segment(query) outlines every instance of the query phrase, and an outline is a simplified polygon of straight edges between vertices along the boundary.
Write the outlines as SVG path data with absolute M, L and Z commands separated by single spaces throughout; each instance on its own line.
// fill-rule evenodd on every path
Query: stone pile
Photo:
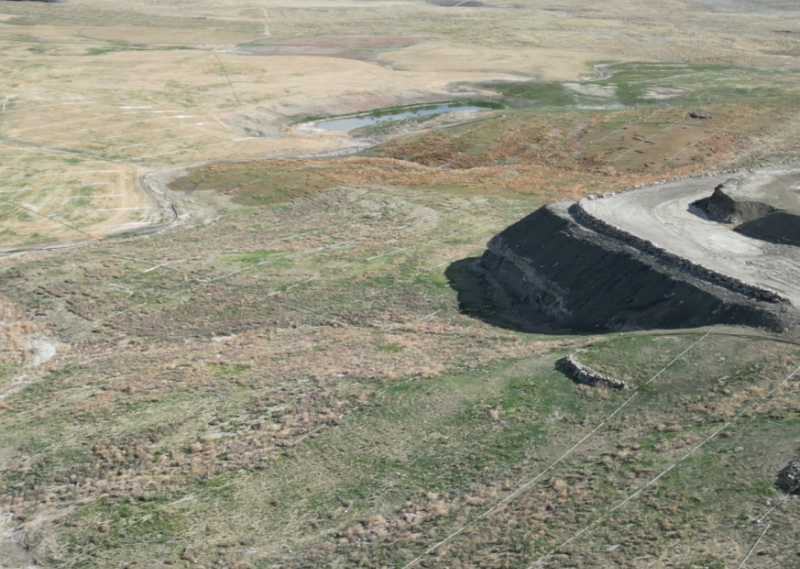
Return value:
M 624 389 L 628 388 L 627 383 L 621 380 L 610 377 L 598 372 L 587 366 L 580 364 L 574 357 L 573 353 L 557 361 L 557 367 L 562 371 L 568 374 L 575 380 L 581 383 L 589 385 L 602 385 L 606 387 L 617 389 Z
M 786 491 L 791 493 L 800 494 L 800 458 L 797 458 L 789 463 L 786 467 L 779 472 L 777 481 L 778 485 Z

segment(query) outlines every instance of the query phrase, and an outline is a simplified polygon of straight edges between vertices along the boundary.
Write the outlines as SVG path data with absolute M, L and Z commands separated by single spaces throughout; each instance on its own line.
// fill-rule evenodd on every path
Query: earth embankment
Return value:
M 757 238 L 771 243 L 792 245 L 796 247 L 800 246 L 800 216 L 788 212 L 776 211 L 768 214 L 763 217 L 752 220 L 736 227 L 735 231 L 744 235 Z
M 742 223 L 761 218 L 775 211 L 773 207 L 768 204 L 756 201 L 738 200 L 726 191 L 725 182 L 715 187 L 713 195 L 694 203 L 705 212 L 711 220 L 727 224 Z
M 543 207 L 501 232 L 490 241 L 481 261 L 487 279 L 500 294 L 506 317 L 527 328 L 560 331 L 589 332 L 640 329 L 696 327 L 715 324 L 744 325 L 776 331 L 783 331 L 796 313 L 790 303 L 766 302 L 699 277 L 681 267 L 582 224 L 571 215 L 568 201 Z

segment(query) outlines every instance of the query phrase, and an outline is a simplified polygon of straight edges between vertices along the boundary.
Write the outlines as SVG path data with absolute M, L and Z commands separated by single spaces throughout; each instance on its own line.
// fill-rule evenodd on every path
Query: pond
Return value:
M 369 125 L 380 123 L 400 120 L 408 118 L 444 113 L 456 110 L 462 111 L 485 110 L 484 108 L 476 106 L 462 106 L 446 104 L 431 108 L 421 108 L 376 116 L 377 115 L 363 115 L 352 117 L 322 121 L 316 123 L 317 127 L 332 131 L 342 132 Z

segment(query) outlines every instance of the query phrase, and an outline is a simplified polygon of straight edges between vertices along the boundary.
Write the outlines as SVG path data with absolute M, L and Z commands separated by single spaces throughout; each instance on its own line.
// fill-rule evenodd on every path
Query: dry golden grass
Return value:
M 738 14 L 713 14 L 672 6 L 637 7 L 633 18 L 625 1 L 605 5 L 602 14 L 586 2 L 573 2 L 557 8 L 539 2 L 479 9 L 442 7 L 416 2 L 384 2 L 367 7 L 344 2 L 327 5 L 324 18 L 316 6 L 271 2 L 258 8 L 234 2 L 193 2 L 189 7 L 85 0 L 63 4 L 3 3 L 0 39 L 5 55 L 0 149 L 10 170 L 16 168 L 25 183 L 23 189 L 6 179 L 0 191 L 21 191 L 0 208 L 5 230 L 0 236 L 0 247 L 7 249 L 102 236 L 160 222 L 158 210 L 136 187 L 134 175 L 153 168 L 211 160 L 304 154 L 348 148 L 349 142 L 336 137 L 304 135 L 284 127 L 292 117 L 361 111 L 405 102 L 449 98 L 457 84 L 524 77 L 571 81 L 591 74 L 590 65 L 598 60 L 710 62 L 783 69 L 792 64 L 786 55 L 798 49 L 795 35 L 774 33 L 777 26 L 790 27 L 796 15 L 742 19 Z M 237 46 L 319 35 L 363 41 L 364 37 L 406 36 L 415 38 L 411 45 L 377 49 L 363 61 L 337 57 L 299 56 L 245 56 L 234 53 Z M 541 174 L 524 170 L 518 179 L 504 181 L 514 192 L 540 182 Z M 88 183 L 115 185 L 108 197 L 87 199 L 80 190 Z M 476 187 L 489 187 L 503 172 L 488 170 L 477 175 Z M 425 183 L 462 186 L 469 180 L 427 175 Z M 114 180 L 85 174 L 86 166 L 70 163 L 76 160 L 113 173 Z M 737 35 L 736 49 L 731 49 L 730 34 Z M 776 149 L 777 140 L 763 143 Z

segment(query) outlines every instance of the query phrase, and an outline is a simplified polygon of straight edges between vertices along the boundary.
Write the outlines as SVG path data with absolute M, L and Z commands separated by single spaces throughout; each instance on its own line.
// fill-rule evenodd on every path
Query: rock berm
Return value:
M 566 373 L 580 383 L 591 385 L 600 385 L 616 389 L 628 389 L 627 383 L 622 380 L 616 379 L 596 371 L 590 367 L 579 363 L 575 358 L 573 353 L 557 361 L 557 368 Z

